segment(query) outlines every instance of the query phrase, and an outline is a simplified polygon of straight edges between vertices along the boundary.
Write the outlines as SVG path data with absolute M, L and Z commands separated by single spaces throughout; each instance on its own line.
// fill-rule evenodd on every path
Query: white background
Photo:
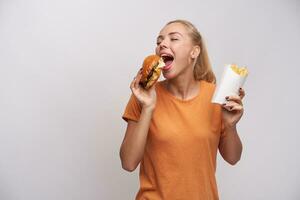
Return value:
M 124 135 L 126 124 L 121 117 L 130 94 L 129 84 L 139 68 L 144 57 L 154 52 L 157 34 L 166 22 L 180 18 L 189 20 L 196 25 L 206 40 L 208 50 L 216 76 L 220 78 L 224 64 L 235 63 L 248 66 L 250 74 L 246 83 L 245 113 L 238 126 L 244 149 L 241 161 L 235 166 L 230 166 L 218 157 L 217 176 L 220 198 L 226 200 L 300 200 L 299 106 L 300 40 L 300 2 L 296 0 L 266 1 L 251 0 L 247 1 L 202 1 L 198 0 L 172 1 L 147 1 L 55 0 L 29 0 L 25 1 L 9 0 L 0 0 L 0 200 L 108 200 L 133 199 L 138 188 L 138 170 L 132 173 L 122 170 L 119 158 L 119 148 Z

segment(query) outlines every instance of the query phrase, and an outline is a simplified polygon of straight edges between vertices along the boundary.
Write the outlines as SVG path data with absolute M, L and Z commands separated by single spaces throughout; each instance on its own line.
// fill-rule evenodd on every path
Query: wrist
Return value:
M 143 106 L 142 109 L 144 112 L 148 112 L 152 113 L 154 111 L 155 107 L 155 105 L 146 105 L 148 106 Z

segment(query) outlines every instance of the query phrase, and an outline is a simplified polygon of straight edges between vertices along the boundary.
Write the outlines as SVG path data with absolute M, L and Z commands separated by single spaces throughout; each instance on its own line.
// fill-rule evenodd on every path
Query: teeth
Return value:
M 161 57 L 169 57 L 173 58 L 173 56 L 168 54 L 161 54 Z

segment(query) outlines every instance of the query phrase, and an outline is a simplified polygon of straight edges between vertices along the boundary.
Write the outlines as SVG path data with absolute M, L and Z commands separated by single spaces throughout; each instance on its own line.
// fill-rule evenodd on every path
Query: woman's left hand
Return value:
M 222 116 L 223 122 L 225 127 L 232 127 L 236 126 L 237 122 L 239 121 L 243 114 L 244 110 L 242 100 L 245 95 L 245 91 L 241 88 L 239 90 L 239 95 L 230 96 L 226 97 L 227 102 L 222 105 L 223 109 L 222 110 Z

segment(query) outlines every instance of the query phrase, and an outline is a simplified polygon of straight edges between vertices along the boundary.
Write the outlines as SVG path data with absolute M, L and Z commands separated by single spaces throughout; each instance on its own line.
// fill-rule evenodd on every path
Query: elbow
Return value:
M 125 171 L 132 172 L 137 168 L 137 165 L 133 164 L 127 163 L 122 162 L 122 167 Z
M 228 151 L 224 152 L 223 150 L 222 156 L 226 162 L 233 166 L 234 165 L 235 165 L 240 161 L 242 154 L 242 145 L 239 149 L 232 151 Z
M 235 165 L 240 161 L 241 157 L 241 151 L 240 153 L 234 156 L 233 155 L 231 156 L 226 157 L 226 159 L 225 159 L 229 164 L 233 166 L 234 165 Z
M 139 164 L 139 160 L 134 157 L 135 156 L 129 155 L 124 150 L 123 152 L 121 148 L 119 154 L 120 158 L 122 167 L 125 171 L 132 172 L 136 169 Z
M 130 159 L 127 158 L 123 156 L 121 152 L 120 153 L 120 158 L 122 167 L 125 171 L 132 172 L 137 168 L 138 164 L 138 163 L 135 162 Z
M 228 159 L 226 160 L 229 164 L 233 166 L 237 164 L 239 162 L 240 158 L 237 158 L 233 159 Z

